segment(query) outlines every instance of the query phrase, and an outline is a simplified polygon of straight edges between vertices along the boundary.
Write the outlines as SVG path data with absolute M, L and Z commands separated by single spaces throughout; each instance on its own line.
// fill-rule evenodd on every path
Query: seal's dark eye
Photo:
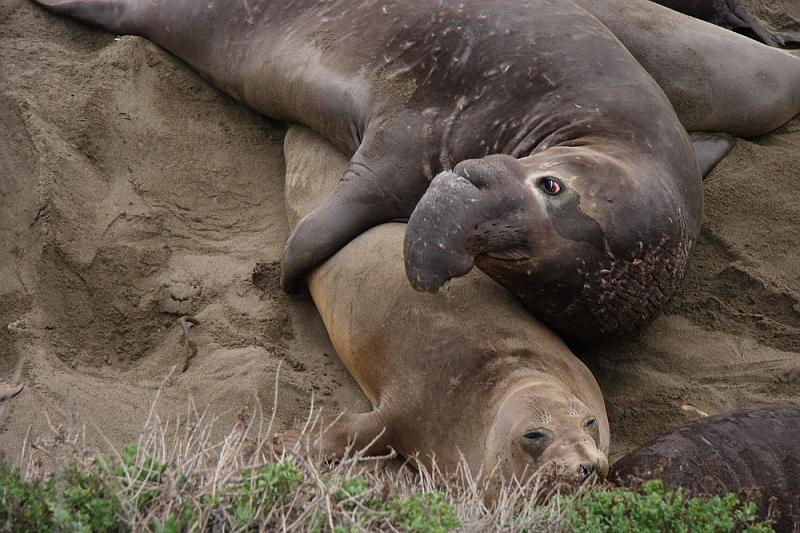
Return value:
M 562 190 L 562 186 L 560 182 L 554 178 L 550 177 L 545 177 L 541 182 L 541 187 L 547 194 L 551 195 L 555 195 L 559 194 Z
M 584 423 L 584 427 L 588 429 L 592 429 L 597 426 L 596 425 L 597 423 L 595 418 L 590 418 Z
M 545 432 L 533 430 L 535 431 L 530 431 L 524 434 L 523 436 L 527 439 L 534 440 L 544 439 L 546 436 Z

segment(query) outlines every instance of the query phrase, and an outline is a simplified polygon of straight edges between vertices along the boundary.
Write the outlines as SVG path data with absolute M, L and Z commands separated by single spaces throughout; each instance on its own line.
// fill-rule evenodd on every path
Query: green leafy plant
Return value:
M 413 494 L 408 497 L 396 499 L 390 503 L 388 507 L 392 515 L 393 520 L 401 530 L 411 533 L 444 533 L 462 526 L 453 507 L 446 502 L 445 495 L 439 492 L 430 492 L 421 494 Z
M 645 532 L 706 533 L 731 533 L 735 532 L 764 533 L 773 531 L 768 521 L 762 523 L 758 520 L 755 503 L 742 504 L 732 493 L 724 497 L 704 498 L 689 498 L 684 490 L 667 491 L 660 480 L 646 482 L 641 493 L 622 488 L 608 491 L 594 490 L 581 497 L 564 499 L 561 503 L 566 510 L 565 519 L 575 533 L 603 532 L 624 533 Z
M 122 526 L 122 509 L 119 502 L 99 477 L 79 471 L 75 466 L 70 466 L 63 472 L 51 479 L 34 483 L 25 482 L 18 473 L 3 465 L 0 469 L 0 528 L 4 531 L 47 531 L 80 532 L 102 532 L 119 530 Z

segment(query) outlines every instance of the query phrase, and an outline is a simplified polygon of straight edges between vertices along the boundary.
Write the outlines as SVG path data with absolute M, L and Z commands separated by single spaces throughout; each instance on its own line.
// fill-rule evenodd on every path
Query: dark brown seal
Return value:
M 342 415 L 314 444 L 315 450 L 329 457 L 339 457 L 350 444 L 359 449 L 372 444 L 370 452 L 379 453 L 390 447 L 406 457 L 416 456 L 429 469 L 434 461 L 443 470 L 452 473 L 463 459 L 473 474 L 481 472 L 521 481 L 544 467 L 554 467 L 557 480 L 580 481 L 592 475 L 606 476 L 609 428 L 601 391 L 592 375 L 559 338 L 527 312 L 510 294 L 478 271 L 456 281 L 435 296 L 416 292 L 407 283 L 402 262 L 403 224 L 383 224 L 362 234 L 309 274 L 309 289 L 339 356 L 375 408 L 370 413 Z M 326 141 L 305 128 L 290 128 L 284 146 L 287 163 L 286 203 L 290 226 L 322 202 L 348 161 Z M 298 434 L 283 434 L 288 441 Z
M 646 445 L 615 463 L 612 468 L 610 478 L 621 485 L 638 485 L 642 480 L 662 479 L 669 488 L 683 487 L 692 495 L 724 495 L 730 492 L 757 503 L 762 519 L 772 512 L 777 531 L 795 531 L 800 525 L 800 408 L 787 408 L 748 409 L 709 417 L 684 426 Z
M 308 272 L 366 229 L 387 221 L 409 219 L 405 258 L 408 276 L 416 289 L 432 291 L 476 265 L 520 298 L 524 304 L 559 333 L 573 340 L 630 332 L 654 318 L 676 290 L 701 225 L 702 197 L 700 174 L 689 140 L 664 92 L 602 21 L 572 0 L 466 0 L 459 2 L 379 2 L 372 0 L 208 0 L 36 0 L 47 8 L 117 32 L 143 35 L 177 55 L 225 91 L 259 111 L 279 120 L 307 124 L 353 158 L 328 200 L 296 226 L 284 249 L 282 283 L 287 288 L 298 285 Z M 796 75 L 789 67 L 774 73 L 771 64 L 763 71 L 780 84 Z M 755 110 L 747 115 L 754 131 L 770 124 Z M 798 112 L 793 101 L 780 100 L 781 112 Z

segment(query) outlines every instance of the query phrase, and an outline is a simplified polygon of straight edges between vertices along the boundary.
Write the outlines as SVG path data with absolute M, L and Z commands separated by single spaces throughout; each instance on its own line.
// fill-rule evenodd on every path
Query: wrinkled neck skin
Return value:
M 624 335 L 645 325 L 655 317 L 677 289 L 687 267 L 689 255 L 699 233 L 702 213 L 701 181 L 692 149 L 684 132 L 651 144 L 647 139 L 589 135 L 575 138 L 567 131 L 559 131 L 519 162 L 524 171 L 523 190 L 531 191 L 532 210 L 519 210 L 503 216 L 507 224 L 498 224 L 495 214 L 487 215 L 483 226 L 479 225 L 469 248 L 477 266 L 502 285 L 512 291 L 533 313 L 570 340 L 580 342 L 599 337 Z M 563 194 L 551 198 L 543 194 L 538 185 L 545 176 L 556 176 L 566 188 Z M 651 151 L 642 149 L 646 146 L 658 146 Z
M 409 219 L 405 250 L 407 274 L 414 288 L 435 293 L 450 278 L 462 276 L 475 265 L 518 297 L 534 314 L 572 343 L 631 333 L 653 319 L 677 289 L 699 231 L 702 214 L 702 182 L 691 143 L 663 92 L 645 72 L 630 64 L 615 83 L 607 75 L 620 69 L 621 59 L 584 78 L 584 85 L 556 86 L 519 113 L 519 119 L 488 152 L 505 153 L 464 160 L 435 177 Z M 559 180 L 564 190 L 556 196 L 545 194 L 541 185 L 547 176 Z M 613 84 L 613 90 L 596 84 Z

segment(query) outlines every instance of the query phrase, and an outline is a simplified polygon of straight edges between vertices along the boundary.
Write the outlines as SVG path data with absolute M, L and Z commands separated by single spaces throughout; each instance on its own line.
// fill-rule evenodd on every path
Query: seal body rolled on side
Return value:
M 791 532 L 800 526 L 800 409 L 787 407 L 749 409 L 713 416 L 685 425 L 629 454 L 613 465 L 610 478 L 618 484 L 637 486 L 642 480 L 662 479 L 669 488 L 685 488 L 692 495 L 724 495 L 730 492 L 757 503 L 762 518 L 766 518 L 772 509 L 776 530 Z
M 348 0 L 239 0 L 36 0 L 46 8 L 113 31 L 145 36 L 178 56 L 219 87 L 260 112 L 280 120 L 307 125 L 352 157 L 331 195 L 297 224 L 287 242 L 282 263 L 282 283 L 287 289 L 301 284 L 307 273 L 362 232 L 381 223 L 409 218 L 406 260 L 409 280 L 419 290 L 436 291 L 447 279 L 465 274 L 475 264 L 519 297 L 542 320 L 570 339 L 589 338 L 634 330 L 652 319 L 675 291 L 699 230 L 702 207 L 701 181 L 690 142 L 664 93 L 604 24 L 571 0 L 466 0 L 459 2 Z M 425 207 L 412 217 L 426 191 Z
M 445 471 L 453 471 L 463 457 L 473 473 L 493 471 L 507 479 L 523 479 L 545 465 L 555 465 L 562 476 L 580 481 L 593 473 L 605 477 L 610 432 L 602 395 L 594 377 L 557 336 L 531 316 L 508 292 L 478 272 L 456 281 L 434 297 L 413 290 L 406 281 L 402 262 L 403 224 L 383 224 L 359 236 L 311 273 L 307 284 L 339 356 L 375 408 L 371 413 L 342 416 L 316 445 L 321 453 L 334 457 L 342 453 L 349 442 L 361 448 L 377 438 L 373 450 L 391 447 L 406 457 L 418 454 L 421 462 L 430 468 L 432 461 Z M 308 130 L 292 127 L 284 140 L 287 165 L 286 205 L 291 224 L 321 200 L 333 183 L 331 170 L 347 163 L 329 144 Z
M 457 2 L 350 0 L 238 0 L 35 0 L 47 8 L 114 31 L 145 36 L 180 57 L 222 89 L 257 110 L 276 119 L 308 125 L 352 157 L 331 195 L 297 224 L 287 242 L 282 261 L 282 283 L 288 290 L 300 284 L 307 273 L 366 229 L 391 220 L 408 219 L 404 257 L 409 280 L 416 289 L 435 292 L 448 280 L 468 273 L 475 265 L 518 297 L 539 318 L 572 342 L 631 332 L 654 319 L 676 290 L 699 232 L 702 207 L 700 172 L 689 139 L 670 103 L 686 97 L 683 84 L 669 85 L 669 74 L 656 81 L 630 52 L 622 31 L 589 11 L 596 3 L 571 0 L 465 0 Z M 800 101 L 791 92 L 800 80 L 800 66 L 768 60 L 762 78 L 772 84 L 768 98 L 749 97 L 734 104 L 747 107 L 745 128 L 724 129 L 725 121 L 694 121 L 717 132 L 763 134 L 800 111 Z M 707 89 L 701 109 L 728 109 L 728 99 L 714 100 L 723 89 L 757 82 L 738 79 L 733 84 L 715 68 L 692 70 L 690 80 Z M 648 40 L 652 67 L 666 73 L 684 53 L 658 52 L 659 37 Z

